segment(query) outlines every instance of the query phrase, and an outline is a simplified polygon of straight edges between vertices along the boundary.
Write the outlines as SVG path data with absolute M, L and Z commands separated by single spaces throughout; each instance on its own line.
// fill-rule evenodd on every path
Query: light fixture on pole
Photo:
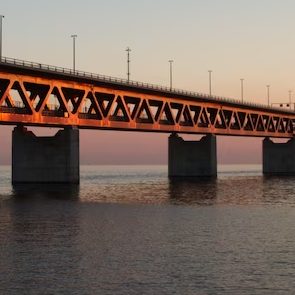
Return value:
M 211 84 L 212 86 L 211 81 L 212 70 L 208 70 L 209 76 L 209 94 L 211 97 L 212 93 L 212 91 Z
M 241 100 L 243 103 L 244 97 L 244 78 L 242 78 L 240 79 L 241 83 Z
M 126 50 L 127 52 L 127 80 L 129 83 L 130 79 L 130 54 L 131 50 L 128 46 Z
M 4 15 L 0 15 L 0 62 L 2 59 L 2 21 L 4 17 Z
M 77 35 L 75 34 L 70 36 L 73 38 L 73 69 L 75 72 L 76 67 L 75 63 L 76 65 L 76 41 Z
M 172 68 L 173 60 L 170 60 L 168 61 L 170 65 L 170 92 L 172 89 Z
M 269 107 L 270 105 L 270 85 L 266 85 L 267 89 L 267 103 Z

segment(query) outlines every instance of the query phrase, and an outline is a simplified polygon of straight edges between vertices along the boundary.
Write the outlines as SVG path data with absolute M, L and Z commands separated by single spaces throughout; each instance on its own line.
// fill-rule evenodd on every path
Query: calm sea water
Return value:
M 195 294 L 295 294 L 295 177 L 263 178 L 260 166 L 222 166 L 216 180 L 201 180 L 195 179 L 172 181 L 167 178 L 167 166 L 81 166 L 81 187 L 59 186 L 30 186 L 10 187 L 10 167 L 0 167 L 0 294 Z

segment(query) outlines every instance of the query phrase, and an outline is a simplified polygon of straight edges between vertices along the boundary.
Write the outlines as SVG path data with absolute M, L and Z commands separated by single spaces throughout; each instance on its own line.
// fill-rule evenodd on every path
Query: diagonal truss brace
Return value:
M 124 90 L 118 88 L 76 82 L 34 77 L 0 72 L 0 124 L 18 124 L 42 126 L 55 126 L 59 127 L 75 125 L 81 128 L 100 128 L 120 130 L 130 130 L 159 132 L 208 133 L 226 135 L 285 137 L 293 137 L 295 119 L 295 115 L 282 112 L 278 110 L 263 110 L 247 108 L 236 104 L 226 104 L 219 102 L 170 97 L 161 93 L 147 94 L 138 90 Z

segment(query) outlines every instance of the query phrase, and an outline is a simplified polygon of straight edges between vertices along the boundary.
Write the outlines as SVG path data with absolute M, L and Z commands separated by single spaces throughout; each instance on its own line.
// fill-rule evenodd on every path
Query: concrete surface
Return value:
M 203 137 L 200 141 L 185 141 L 180 137 L 176 134 L 172 134 L 169 138 L 168 167 L 168 173 L 170 177 L 204 177 L 217 177 L 217 167 L 216 144 L 216 136 L 212 135 L 208 135 Z
M 263 141 L 263 173 L 266 175 L 295 175 L 295 140 L 291 139 L 285 143 L 274 143 L 270 138 L 265 138 Z
M 12 183 L 79 183 L 79 130 L 74 128 L 68 128 L 58 131 L 54 137 L 38 137 L 32 132 L 23 127 L 19 126 L 13 130 L 12 139 Z

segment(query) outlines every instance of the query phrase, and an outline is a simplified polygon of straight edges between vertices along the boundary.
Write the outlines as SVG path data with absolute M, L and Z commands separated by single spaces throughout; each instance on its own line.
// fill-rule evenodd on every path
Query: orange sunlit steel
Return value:
M 115 80 L 92 78 L 82 72 L 67 72 L 49 68 L 45 70 L 44 65 L 36 64 L 23 65 L 2 60 L 0 64 L 0 124 L 18 124 L 40 126 L 54 126 L 58 127 L 75 126 L 82 128 L 111 129 L 116 130 L 163 132 L 192 133 L 249 136 L 276 137 L 293 137 L 295 114 L 286 110 L 282 110 L 237 103 L 232 101 L 220 100 L 195 94 L 185 93 L 178 91 L 155 88 L 135 82 L 122 82 Z

